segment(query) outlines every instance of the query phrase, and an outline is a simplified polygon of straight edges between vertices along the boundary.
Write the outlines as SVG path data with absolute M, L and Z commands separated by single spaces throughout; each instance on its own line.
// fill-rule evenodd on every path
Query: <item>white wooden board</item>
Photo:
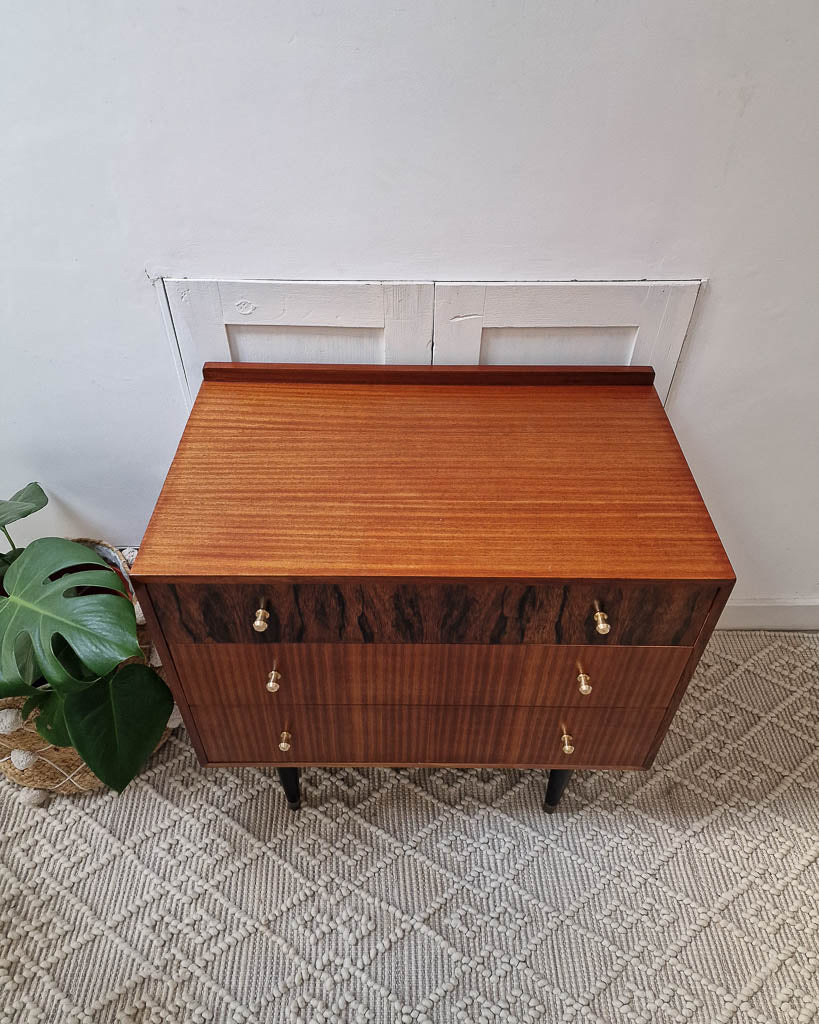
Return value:
M 165 278 L 164 284 L 191 402 L 201 384 L 204 361 L 380 363 L 422 364 L 431 362 L 434 289 L 433 283 L 397 282 L 331 282 L 198 280 Z
M 433 360 L 440 364 L 493 363 L 520 364 L 629 364 L 654 366 L 656 375 L 655 388 L 665 403 L 689 324 L 701 281 L 657 282 L 436 283 Z
M 655 367 L 657 392 L 665 403 L 689 324 L 701 281 L 476 283 L 240 281 L 165 278 L 164 285 L 180 357 L 191 402 L 200 388 L 202 363 L 216 361 L 442 364 L 647 364 Z

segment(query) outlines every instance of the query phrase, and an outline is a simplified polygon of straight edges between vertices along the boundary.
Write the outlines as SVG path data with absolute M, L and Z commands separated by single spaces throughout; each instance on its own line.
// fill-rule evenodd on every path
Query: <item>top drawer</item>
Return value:
M 492 582 L 435 583 L 399 583 L 369 579 L 361 582 L 268 584 L 197 584 L 149 583 L 147 587 L 166 638 L 170 643 L 448 643 L 691 646 L 695 642 L 716 593 L 715 586 L 675 581 L 647 584 L 601 582 L 536 584 Z M 264 607 L 268 615 L 263 633 L 254 629 L 257 608 Z M 597 607 L 607 616 L 602 624 L 594 621 Z

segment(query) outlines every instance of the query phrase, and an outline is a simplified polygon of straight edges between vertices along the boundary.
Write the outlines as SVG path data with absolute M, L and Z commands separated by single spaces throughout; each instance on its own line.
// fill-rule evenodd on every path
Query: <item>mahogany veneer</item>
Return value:
M 570 761 L 573 768 L 641 768 L 663 715 L 663 709 L 592 708 L 576 709 L 570 715 L 561 709 L 517 707 L 446 707 L 379 705 L 360 707 L 337 705 L 289 707 L 284 713 L 269 704 L 261 707 L 231 706 L 192 706 L 208 758 L 213 763 L 339 764 L 385 764 L 396 765 L 445 764 L 535 767 L 568 761 L 561 749 L 561 735 L 571 727 L 575 750 Z M 285 754 L 277 748 L 282 729 L 292 734 L 294 746 Z
M 187 702 L 198 705 L 255 704 L 271 705 L 368 704 L 425 705 L 490 705 L 579 707 L 668 706 L 690 652 L 682 647 L 614 647 L 608 650 L 579 646 L 448 644 L 302 644 L 271 645 L 229 644 L 178 645 L 175 649 L 176 665 Z M 265 687 L 273 665 L 282 675 L 274 700 Z M 579 691 L 578 676 L 581 670 L 589 676 L 590 694 Z
M 679 581 L 730 582 L 733 573 L 650 379 L 651 370 L 620 368 L 612 385 L 611 370 L 573 370 L 570 381 L 587 375 L 592 384 L 560 383 L 566 371 L 550 374 L 538 368 L 476 368 L 469 379 L 505 379 L 514 383 L 452 384 L 452 370 L 407 368 L 407 384 L 378 382 L 400 380 L 400 368 L 368 368 L 368 383 L 352 383 L 362 371 L 354 367 L 209 367 L 142 544 L 137 569 L 142 580 L 239 582 L 371 579 L 433 579 Z
M 298 806 L 297 766 L 307 764 L 422 764 L 536 766 L 555 770 L 549 800 L 556 803 L 571 767 L 649 767 L 734 582 L 732 570 L 654 389 L 651 368 L 281 366 L 205 364 L 204 380 L 134 566 L 140 596 L 201 760 L 277 765 L 291 806 Z

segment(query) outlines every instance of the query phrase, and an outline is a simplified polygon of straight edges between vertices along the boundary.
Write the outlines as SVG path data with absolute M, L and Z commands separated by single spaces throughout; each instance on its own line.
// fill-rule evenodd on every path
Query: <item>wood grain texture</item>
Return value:
M 223 763 L 308 764 L 479 764 L 552 768 L 642 768 L 651 762 L 732 585 L 733 573 L 646 371 L 623 368 L 419 368 L 210 366 L 134 567 L 150 622 L 165 633 L 156 639 L 200 757 Z M 600 637 L 592 620 L 596 601 L 608 615 L 612 632 Z M 282 676 L 280 692 L 270 695 L 263 687 L 274 660 Z M 260 603 L 269 611 L 268 630 L 260 635 L 251 628 Z M 592 677 L 592 694 L 580 695 L 575 678 L 580 666 Z M 559 750 L 561 732 L 569 730 L 577 751 L 569 758 Z M 291 751 L 278 751 L 282 730 L 293 734 Z
M 503 385 L 511 386 L 554 385 L 651 385 L 655 379 L 652 366 L 504 366 L 452 365 L 448 366 L 388 365 L 335 365 L 310 363 L 292 364 L 205 362 L 202 375 L 205 381 L 268 383 L 281 383 L 439 385 Z
M 259 644 L 313 642 L 394 643 L 581 644 L 610 648 L 616 644 L 666 646 L 694 644 L 710 607 L 716 588 L 691 583 L 617 584 L 609 582 L 526 585 L 518 583 L 397 583 L 376 580 L 356 583 L 316 584 L 150 583 L 150 591 L 169 641 L 176 643 L 226 642 Z M 609 616 L 610 634 L 598 635 L 593 619 L 595 599 Z M 262 600 L 270 615 L 267 632 L 256 634 L 251 625 Z
M 690 653 L 686 648 L 643 647 L 513 646 L 411 644 L 284 644 L 270 645 L 206 644 L 176 646 L 175 659 L 187 700 L 195 705 L 264 704 L 278 708 L 305 704 L 500 705 L 505 706 L 606 707 L 625 706 L 666 707 Z M 580 694 L 577 679 L 580 669 L 590 676 L 592 691 L 587 695 Z M 274 667 L 281 675 L 276 693 L 266 691 L 267 677 Z
M 703 627 L 690 653 L 689 657 L 676 686 L 668 707 L 662 718 L 646 759 L 646 767 L 650 766 L 657 754 L 675 713 L 687 689 L 689 683 L 700 660 L 710 637 L 713 632 L 733 588 L 733 584 L 727 584 L 719 589 L 715 596 Z
M 179 709 L 200 763 L 205 763 L 206 759 L 203 745 L 199 736 L 197 725 L 186 698 L 185 692 L 178 676 L 175 661 L 168 646 L 147 587 L 135 581 L 135 592 L 145 619 L 149 634 L 159 656 L 167 684 Z
M 293 381 L 280 366 L 281 381 L 204 381 L 142 544 L 133 572 L 139 579 L 308 579 L 337 581 L 350 578 L 554 580 L 558 579 L 731 580 L 733 573 L 655 391 L 649 385 L 340 383 L 329 383 Z
M 585 709 L 389 706 L 314 706 L 288 707 L 227 705 L 193 707 L 209 762 L 290 765 L 374 764 L 397 765 L 445 764 L 551 768 L 641 768 L 663 713 L 662 709 Z M 568 728 L 576 750 L 570 757 L 561 752 L 561 734 Z M 283 730 L 291 734 L 291 749 L 284 754 L 277 747 Z

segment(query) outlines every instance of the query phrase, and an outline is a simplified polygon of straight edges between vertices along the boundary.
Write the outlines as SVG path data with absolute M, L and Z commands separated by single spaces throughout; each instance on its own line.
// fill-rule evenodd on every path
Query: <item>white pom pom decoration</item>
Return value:
M 175 705 L 167 724 L 167 729 L 175 729 L 179 727 L 183 724 L 183 720 L 181 714 Z
M 22 805 L 29 807 L 38 807 L 44 805 L 47 801 L 49 797 L 48 791 L 44 790 L 29 788 L 21 788 L 18 799 Z
M 9 708 L 0 710 L 0 734 L 8 735 L 21 728 L 23 724 L 23 719 L 20 710 L 16 708 Z
M 138 548 L 133 546 L 120 548 L 120 552 L 130 568 L 135 560 L 138 552 Z
M 38 755 L 32 751 L 19 749 L 11 750 L 10 758 L 13 765 L 18 771 L 23 772 L 38 760 Z

